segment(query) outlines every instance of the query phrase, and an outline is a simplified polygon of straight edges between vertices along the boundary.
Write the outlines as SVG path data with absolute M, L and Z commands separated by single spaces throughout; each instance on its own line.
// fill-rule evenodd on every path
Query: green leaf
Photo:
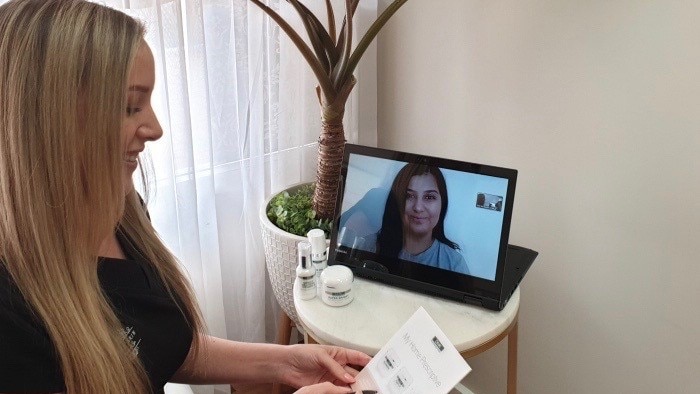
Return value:
M 328 97 L 333 97 L 333 87 L 329 77 L 325 72 L 324 68 L 319 59 L 315 57 L 314 53 L 294 29 L 276 12 L 259 0 L 250 0 L 272 18 L 289 37 L 302 54 L 314 73 L 324 94 Z
M 314 188 L 312 184 L 301 186 L 295 193 L 283 192 L 274 197 L 270 202 L 270 207 L 267 213 L 269 219 L 282 230 L 301 236 L 305 236 L 308 231 L 314 228 L 320 228 L 329 235 L 332 221 L 328 221 L 322 220 L 316 217 L 316 213 L 313 209 L 313 196 Z
M 310 41 L 317 57 L 327 74 L 329 74 L 330 68 L 330 61 L 321 36 L 323 34 L 327 35 L 328 33 L 321 26 L 322 33 L 319 31 L 318 26 L 314 26 L 312 20 L 314 19 L 318 20 L 311 11 L 297 0 L 287 0 L 295 9 L 299 15 L 303 23 Z
M 311 27 L 315 32 L 318 36 L 330 62 L 330 66 L 333 67 L 337 62 L 340 55 L 336 49 L 334 37 L 333 39 L 330 34 L 324 27 L 321 21 L 302 4 L 300 3 L 301 7 L 302 7 L 308 11 L 308 16 Z
M 398 10 L 408 0 L 394 0 L 384 11 L 370 27 L 358 44 L 347 63 L 340 72 L 338 79 L 332 81 L 335 87 L 341 86 L 346 79 L 353 73 L 364 53 L 376 36 L 386 23 Z
M 332 43 L 334 43 L 336 39 L 336 33 L 335 18 L 333 8 L 331 2 L 331 0 L 326 0 L 326 5 L 328 21 L 328 30 L 330 38 Z
M 350 41 L 349 44 L 351 44 L 351 39 L 352 34 L 351 30 L 352 20 L 359 4 L 359 0 L 353 0 L 349 5 L 347 0 L 346 1 L 346 16 L 344 17 L 338 37 L 338 41 L 334 50 L 338 53 L 339 58 L 336 62 L 336 64 L 331 73 L 331 80 L 335 89 L 339 89 L 342 85 L 340 79 L 342 72 L 345 68 L 345 65 L 348 61 L 350 54 L 349 50 L 351 45 L 346 45 L 348 36 L 350 37 Z M 351 23 L 347 23 L 349 19 Z M 348 11 L 348 4 L 350 8 Z

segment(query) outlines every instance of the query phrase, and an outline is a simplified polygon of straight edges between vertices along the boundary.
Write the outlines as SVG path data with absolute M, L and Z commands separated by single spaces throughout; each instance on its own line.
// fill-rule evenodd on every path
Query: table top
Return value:
M 294 285 L 294 302 L 297 313 L 305 329 L 320 343 L 337 345 L 362 351 L 374 356 L 391 337 L 420 306 L 424 307 L 460 353 L 477 347 L 493 339 L 506 330 L 517 316 L 520 298 L 520 289 L 516 289 L 506 306 L 500 313 L 477 306 L 461 303 L 419 293 L 356 277 L 353 285 L 354 299 L 350 304 L 340 307 L 327 306 L 319 297 L 303 301 L 299 296 L 298 281 Z

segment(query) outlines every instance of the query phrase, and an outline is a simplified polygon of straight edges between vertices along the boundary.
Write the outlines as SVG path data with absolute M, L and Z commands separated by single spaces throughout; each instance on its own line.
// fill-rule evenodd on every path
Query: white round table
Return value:
M 508 370 L 507 393 L 516 393 L 517 373 L 517 329 L 520 290 L 516 289 L 505 308 L 499 312 L 472 305 L 457 302 L 422 294 L 359 278 L 355 278 L 353 287 L 354 299 L 350 304 L 340 307 L 332 307 L 324 304 L 319 297 L 304 301 L 299 297 L 297 283 L 294 284 L 294 301 L 297 314 L 302 324 L 307 342 L 342 346 L 374 355 L 421 305 L 443 331 L 465 359 L 481 353 L 495 345 L 508 335 Z

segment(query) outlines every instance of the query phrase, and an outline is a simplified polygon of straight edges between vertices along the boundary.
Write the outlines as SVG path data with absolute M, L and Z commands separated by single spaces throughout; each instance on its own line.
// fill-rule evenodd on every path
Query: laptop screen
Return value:
M 515 170 L 407 153 L 347 144 L 342 170 L 342 182 L 336 207 L 337 215 L 332 233 L 331 260 L 352 267 L 361 276 L 365 274 L 421 282 L 462 292 L 495 297 L 499 291 L 512 209 L 512 202 L 517 174 Z

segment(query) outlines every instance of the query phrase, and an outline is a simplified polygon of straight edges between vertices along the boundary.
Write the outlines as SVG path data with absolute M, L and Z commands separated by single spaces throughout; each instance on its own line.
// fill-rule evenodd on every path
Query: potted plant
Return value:
M 264 11 L 287 34 L 311 68 L 318 81 L 316 91 L 321 110 L 321 129 L 319 138 L 317 172 L 315 184 L 309 187 L 298 185 L 281 193 L 281 197 L 272 197 L 273 204 L 264 204 L 260 214 L 263 226 L 266 260 L 274 292 L 284 311 L 296 322 L 291 289 L 296 263 L 296 244 L 302 240 L 309 229 L 329 224 L 333 217 L 345 141 L 343 118 L 347 101 L 356 81 L 353 74 L 363 54 L 385 24 L 407 0 L 394 0 L 374 22 L 353 49 L 353 18 L 360 0 L 345 0 L 345 16 L 339 30 L 337 28 L 331 0 L 325 0 L 328 21 L 326 27 L 300 0 L 287 0 L 299 14 L 311 46 L 307 45 L 298 32 L 294 30 L 286 20 L 260 0 L 250 0 Z M 281 217 L 288 222 L 296 222 L 286 231 L 280 230 L 279 226 L 271 225 L 270 219 L 276 220 Z M 303 222 L 310 227 L 295 225 Z

